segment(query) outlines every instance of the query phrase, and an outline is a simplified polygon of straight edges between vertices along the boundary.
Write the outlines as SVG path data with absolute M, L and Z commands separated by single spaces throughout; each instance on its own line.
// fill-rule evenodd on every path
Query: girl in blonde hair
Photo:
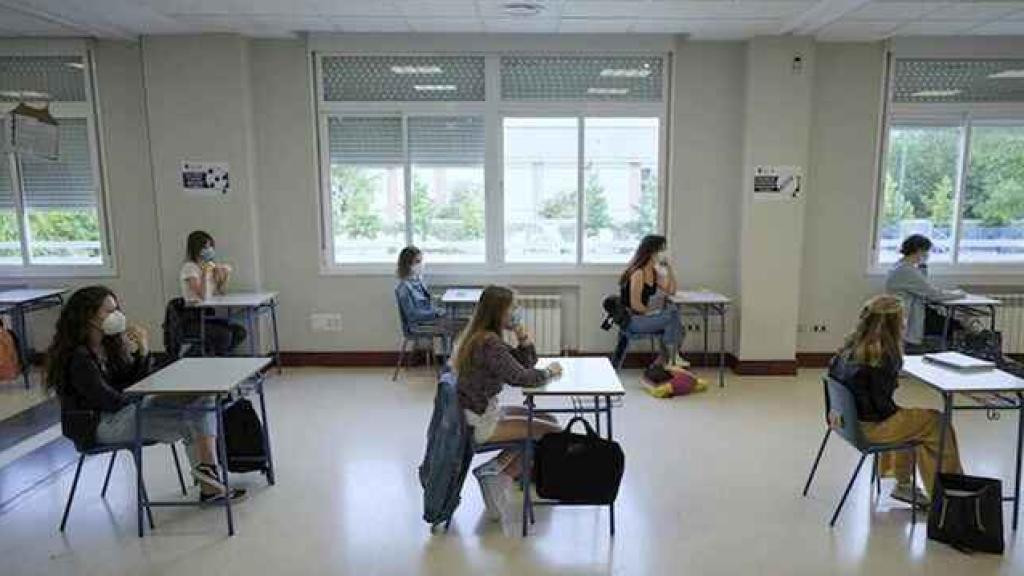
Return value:
M 861 309 L 858 324 L 830 363 L 829 375 L 851 391 L 855 399 L 858 418 L 867 441 L 879 444 L 898 443 L 912 440 L 921 442 L 916 456 L 921 477 L 928 494 L 932 494 L 942 423 L 941 415 L 937 410 L 917 408 L 902 408 L 895 403 L 893 397 L 902 365 L 902 333 L 905 328 L 902 304 L 899 298 L 891 295 L 879 295 L 868 300 Z M 911 459 L 905 451 L 885 453 L 879 456 L 879 474 L 883 477 L 895 477 L 897 484 L 890 495 L 895 499 L 910 503 L 913 498 Z M 952 473 L 962 472 L 955 433 L 951 427 L 943 456 L 942 471 Z M 918 505 L 926 506 L 929 500 L 923 495 L 917 494 Z
M 477 443 L 506 442 L 526 439 L 527 426 L 525 408 L 498 405 L 498 396 L 506 384 L 519 387 L 539 386 L 561 374 L 561 367 L 555 362 L 543 369 L 535 368 L 538 358 L 531 338 L 523 324 L 515 303 L 515 294 L 510 288 L 489 285 L 483 292 L 469 324 L 461 334 L 456 345 L 452 363 L 457 376 L 458 399 Z M 530 472 L 520 470 L 517 453 L 504 451 L 498 457 L 474 470 L 481 487 L 489 516 L 507 525 L 514 517 L 510 496 L 516 475 Z M 558 430 L 557 421 L 548 415 L 541 415 L 532 425 L 533 436 L 537 438 L 546 433 Z M 517 346 L 508 345 L 501 337 L 504 330 L 511 330 L 516 335 Z

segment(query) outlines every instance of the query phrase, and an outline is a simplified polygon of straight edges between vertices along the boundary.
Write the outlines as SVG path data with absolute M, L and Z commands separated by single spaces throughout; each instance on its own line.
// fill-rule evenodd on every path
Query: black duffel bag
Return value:
M 609 504 L 615 501 L 624 469 L 624 454 L 618 443 L 601 438 L 584 418 L 578 416 L 570 420 L 563 431 L 546 434 L 538 441 L 536 449 L 535 467 L 537 493 L 541 498 L 579 504 Z M 582 422 L 586 429 L 586 434 L 571 433 L 571 427 L 577 422 Z
M 264 449 L 264 433 L 262 424 L 251 402 L 244 398 L 236 401 L 224 410 L 224 437 L 227 454 L 227 467 L 230 472 L 241 473 L 255 471 L 266 471 L 268 467 L 267 455 Z
M 977 551 L 1002 554 L 1004 550 L 1001 480 L 955 474 L 941 474 L 935 489 L 928 525 L 928 537 L 967 553 Z

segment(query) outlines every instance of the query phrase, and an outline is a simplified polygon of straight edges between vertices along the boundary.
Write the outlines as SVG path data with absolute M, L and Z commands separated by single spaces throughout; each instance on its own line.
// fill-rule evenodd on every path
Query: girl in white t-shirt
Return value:
M 186 303 L 193 303 L 201 301 L 209 294 L 224 294 L 232 271 L 230 266 L 216 262 L 215 242 L 212 236 L 204 231 L 195 231 L 188 235 L 186 246 L 186 260 L 183 264 L 180 272 L 181 294 Z M 226 355 L 236 348 L 246 338 L 246 330 L 240 325 L 225 318 L 208 317 L 205 321 L 205 339 L 204 346 L 207 352 L 219 356 Z M 199 330 L 198 325 L 189 327 L 189 332 L 197 334 Z

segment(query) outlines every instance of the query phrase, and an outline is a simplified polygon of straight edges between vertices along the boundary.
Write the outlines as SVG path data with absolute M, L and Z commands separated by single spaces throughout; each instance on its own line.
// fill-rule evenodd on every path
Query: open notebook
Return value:
M 995 367 L 995 363 L 990 361 L 979 359 L 956 352 L 945 352 L 941 353 L 926 354 L 923 359 L 956 369 L 965 370 L 991 369 Z

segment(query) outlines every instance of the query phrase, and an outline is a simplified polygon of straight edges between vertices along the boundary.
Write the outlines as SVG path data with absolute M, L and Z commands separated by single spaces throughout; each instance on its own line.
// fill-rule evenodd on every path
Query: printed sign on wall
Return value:
M 802 178 L 802 168 L 795 166 L 756 166 L 754 177 L 754 200 L 794 200 L 799 198 L 801 192 Z
M 183 189 L 187 194 L 206 196 L 222 196 L 227 194 L 230 190 L 229 165 L 225 162 L 215 162 L 183 161 L 181 172 Z

